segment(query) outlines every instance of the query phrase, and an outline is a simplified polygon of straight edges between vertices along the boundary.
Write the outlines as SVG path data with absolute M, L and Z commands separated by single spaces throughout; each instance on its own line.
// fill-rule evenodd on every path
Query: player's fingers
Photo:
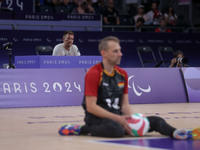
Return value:
M 131 116 L 127 116 L 126 114 L 125 118 L 126 120 L 131 119 Z
M 127 133 L 132 136 L 133 136 L 132 130 L 128 123 L 126 121 L 124 124 L 124 128 Z
M 125 130 L 126 130 L 126 131 L 129 135 L 133 136 L 133 133 L 130 127 L 128 125 Z

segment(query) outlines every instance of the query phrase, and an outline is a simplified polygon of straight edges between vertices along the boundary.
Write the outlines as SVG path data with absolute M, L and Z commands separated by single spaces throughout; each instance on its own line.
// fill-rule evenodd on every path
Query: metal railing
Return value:
M 73 25 L 50 25 L 46 24 L 48 25 L 31 24 L 16 24 L 15 29 L 15 30 L 19 30 L 21 26 L 22 27 L 26 26 L 29 27 L 46 27 L 44 28 L 49 27 L 52 31 L 56 31 L 54 30 L 58 31 L 60 27 L 60 31 L 63 31 L 63 28 L 72 28 L 76 30 L 87 31 L 94 31 L 91 29 L 100 29 L 97 31 L 102 31 L 102 27 L 101 26 L 87 25 L 89 26 L 75 25 L 71 26 Z M 38 30 L 36 29 L 34 28 L 34 30 Z
M 12 30 L 43 30 L 44 27 L 44 30 L 59 31 L 63 31 L 64 28 L 68 29 L 70 28 L 74 30 L 75 31 L 107 31 L 116 32 L 121 31 L 128 32 L 132 32 L 136 31 L 133 29 L 136 28 L 132 25 L 127 25 L 129 26 L 123 25 L 119 25 L 115 26 L 105 25 L 100 26 L 92 25 L 71 25 L 61 25 L 43 24 L 16 24 L 10 23 L 4 24 L 6 23 L 0 23 L 0 30 L 3 29 L 5 29 L 5 25 L 7 27 L 8 31 L 11 27 Z M 188 33 L 200 33 L 200 27 L 186 27 L 188 28 L 182 27 L 167 27 L 169 28 L 173 31 L 171 32 Z M 158 29 L 158 26 L 143 26 L 142 29 L 143 32 L 154 32 L 157 27 Z M 28 27 L 24 29 L 23 28 L 23 27 Z M 42 28 L 37 28 L 40 27 Z M 8 27 L 10 26 L 10 28 Z M 47 27 L 49 28 L 46 28 Z
M 135 27 L 133 26 L 105 26 L 104 24 L 103 28 L 105 31 L 108 30 L 113 32 L 120 31 L 133 31 L 133 32 L 135 31 Z M 159 27 L 160 26 L 143 26 L 141 29 L 141 31 L 146 32 L 155 32 L 155 29 Z M 183 27 L 167 27 L 169 28 L 173 31 L 171 32 L 185 32 L 186 29 Z
M 12 30 L 14 30 L 15 29 L 14 24 L 8 24 L 10 23 L 4 24 L 6 23 L 0 23 L 0 29 L 5 29 L 2 27 L 6 26 L 6 28 L 9 28 L 9 25 Z

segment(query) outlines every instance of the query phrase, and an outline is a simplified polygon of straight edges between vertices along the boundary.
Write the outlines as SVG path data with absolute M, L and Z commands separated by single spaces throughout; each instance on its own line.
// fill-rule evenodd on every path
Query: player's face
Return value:
M 74 39 L 74 35 L 68 34 L 66 34 L 63 38 L 63 40 L 65 47 L 71 47 L 73 43 Z
M 121 50 L 121 46 L 119 45 L 120 44 L 114 41 L 109 41 L 108 44 L 108 49 L 109 50 L 105 51 L 105 57 L 110 64 L 113 65 L 119 65 L 121 61 L 122 54 Z

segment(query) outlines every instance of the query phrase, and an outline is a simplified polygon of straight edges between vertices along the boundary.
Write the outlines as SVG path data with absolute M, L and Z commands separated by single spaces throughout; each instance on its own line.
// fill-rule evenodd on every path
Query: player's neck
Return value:
M 104 70 L 107 70 L 105 71 L 111 74 L 113 73 L 114 67 L 114 66 L 110 64 L 105 62 L 104 60 L 103 63 Z

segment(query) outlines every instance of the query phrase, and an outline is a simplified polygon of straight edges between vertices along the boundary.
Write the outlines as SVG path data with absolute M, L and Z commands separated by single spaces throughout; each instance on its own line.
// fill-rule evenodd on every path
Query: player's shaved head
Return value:
M 113 41 L 119 43 L 120 43 L 120 41 L 117 37 L 113 36 L 109 36 L 104 38 L 100 41 L 98 49 L 100 50 L 98 51 L 104 50 L 108 50 L 109 46 L 108 48 L 108 43 L 109 41 Z

